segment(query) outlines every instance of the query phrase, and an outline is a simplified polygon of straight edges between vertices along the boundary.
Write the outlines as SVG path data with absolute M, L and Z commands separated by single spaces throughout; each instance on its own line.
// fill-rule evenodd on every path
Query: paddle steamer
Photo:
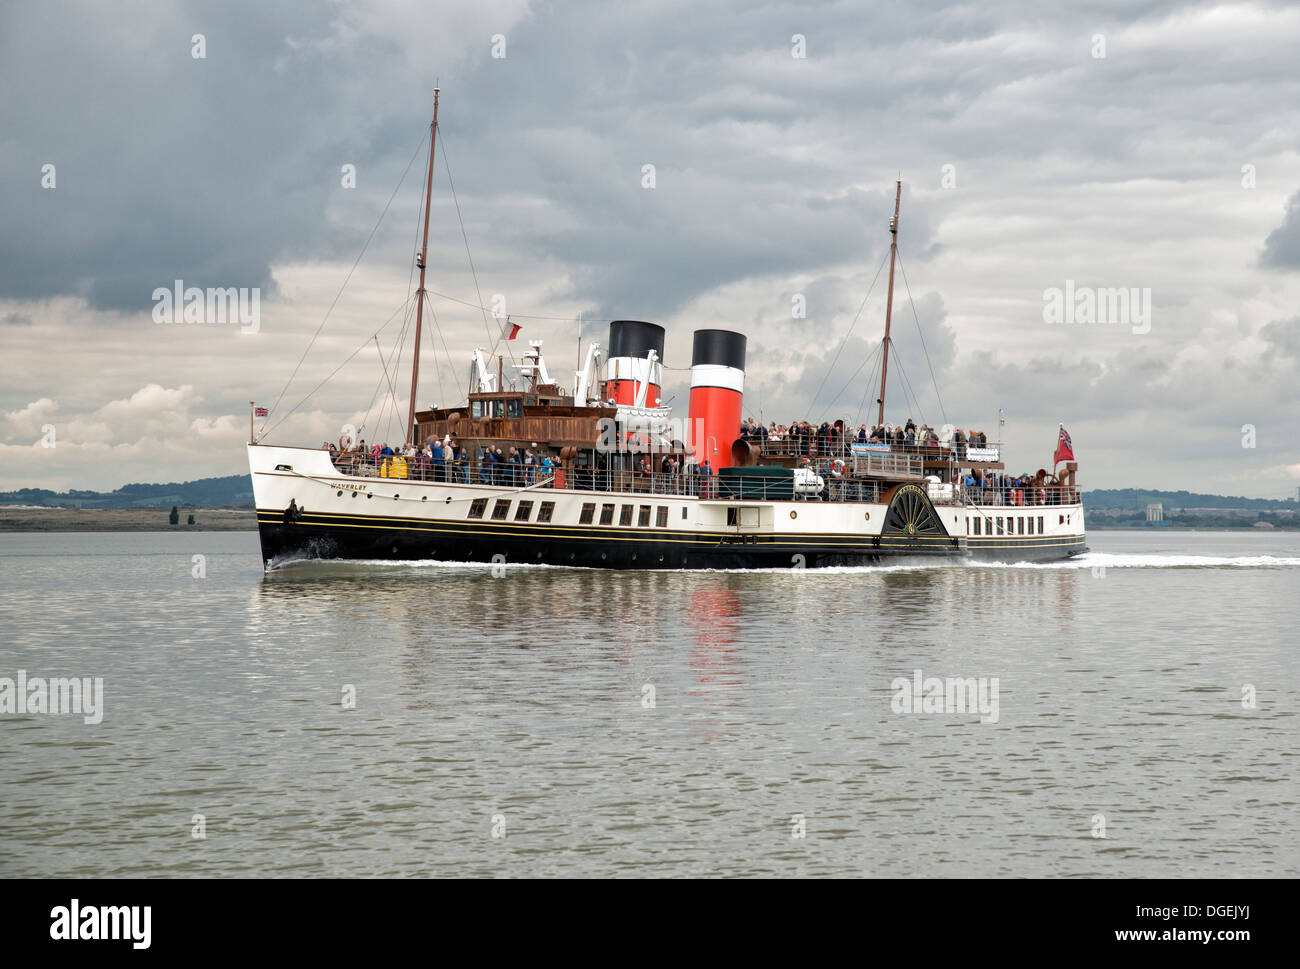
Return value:
M 891 561 L 978 558 L 1012 562 L 1060 559 L 1085 551 L 1084 512 L 1075 479 L 1077 468 L 1063 428 L 1050 475 L 1044 468 L 1030 479 L 1007 480 L 1000 442 L 972 441 L 951 430 L 905 442 L 860 437 L 840 422 L 812 434 L 741 434 L 747 337 L 729 329 L 694 331 L 687 418 L 678 420 L 661 400 L 665 328 L 647 321 L 612 321 L 605 347 L 591 341 L 569 393 L 552 380 L 539 341 L 530 341 L 517 387 L 506 387 L 502 365 L 492 374 L 490 348 L 475 349 L 468 398 L 460 406 L 416 411 L 437 102 L 435 96 L 421 246 L 407 443 L 390 455 L 361 450 L 346 439 L 336 448 L 288 447 L 250 440 L 248 450 L 263 557 L 268 569 L 298 559 L 425 560 L 632 569 L 807 568 L 868 565 Z M 896 186 L 877 422 L 883 428 L 901 183 Z M 451 463 L 426 459 L 424 447 L 450 448 Z M 498 451 L 532 456 L 533 462 L 492 460 Z

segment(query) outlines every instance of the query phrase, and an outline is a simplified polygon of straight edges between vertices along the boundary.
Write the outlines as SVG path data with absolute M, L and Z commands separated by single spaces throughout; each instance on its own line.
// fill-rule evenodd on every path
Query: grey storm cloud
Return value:
M 361 268 L 285 403 L 309 393 L 407 294 L 433 85 L 443 88 L 430 243 L 431 289 L 473 301 L 504 292 L 529 337 L 545 336 L 554 372 L 571 367 L 575 328 L 565 317 L 655 319 L 669 325 L 667 387 L 683 404 L 691 328 L 704 325 L 743 328 L 751 342 L 746 408 L 775 419 L 873 416 L 886 280 L 882 272 L 856 325 L 852 323 L 887 252 L 895 177 L 904 183 L 888 414 L 991 428 L 999 407 L 1049 441 L 1057 419 L 1076 419 L 1075 444 L 1093 448 L 1097 478 L 1171 468 L 1206 452 L 1185 421 L 1230 438 L 1234 423 L 1300 419 L 1290 368 L 1297 354 L 1294 274 L 1261 271 L 1300 267 L 1300 194 L 1292 164 L 1300 88 L 1288 39 L 1300 25 L 1291 4 L 1120 0 L 1082 7 L 990 2 L 846 3 L 653 3 L 379 0 L 212 0 L 136 5 L 21 0 L 0 5 L 0 186 L 0 406 L 14 447 L 44 421 L 57 419 L 121 443 L 132 433 L 134 408 L 175 407 L 181 431 L 223 443 L 193 450 L 196 472 L 229 473 L 247 430 L 247 400 L 275 397 L 412 159 Z M 151 293 L 181 278 L 189 286 L 261 287 L 263 332 L 244 340 L 151 327 Z M 1044 325 L 1040 293 L 1072 279 L 1082 286 L 1153 288 L 1152 332 Z M 467 348 L 493 335 L 478 309 L 439 301 L 421 394 L 444 399 L 464 385 Z M 384 373 L 368 349 L 362 376 L 347 371 L 303 407 L 317 414 L 292 430 L 311 438 L 364 411 Z M 177 442 L 161 423 L 139 453 L 97 458 L 108 485 L 144 477 L 135 462 Z M 1281 447 L 1219 460 L 1230 481 L 1246 457 L 1288 468 L 1300 459 Z M 1179 428 L 1144 455 L 1124 443 L 1138 426 Z M 382 335 L 390 370 L 402 344 L 401 319 Z M 1237 184 L 1242 165 L 1259 164 L 1256 191 Z M 356 165 L 357 188 L 340 185 L 341 165 Z M 80 367 L 75 381 L 49 379 L 56 367 Z M 57 188 L 42 188 L 42 166 L 55 165 Z M 805 298 L 807 318 L 791 318 L 795 293 Z M 192 35 L 203 34 L 206 58 L 192 57 Z M 504 37 L 506 57 L 491 56 L 493 36 Z M 808 56 L 791 56 L 797 34 Z
M 1282 223 L 1267 236 L 1264 245 L 1264 250 L 1261 256 L 1261 264 L 1267 267 L 1281 269 L 1293 269 L 1300 268 L 1300 191 L 1290 197 Z

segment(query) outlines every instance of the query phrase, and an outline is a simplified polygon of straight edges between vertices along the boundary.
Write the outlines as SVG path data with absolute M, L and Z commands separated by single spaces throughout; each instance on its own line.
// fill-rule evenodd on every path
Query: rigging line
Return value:
M 374 408 L 376 401 L 380 399 L 380 394 L 388 375 L 384 368 L 382 350 L 376 334 L 375 343 L 381 363 L 381 373 L 377 381 L 375 390 L 367 407 L 362 426 L 367 426 L 371 412 Z M 408 294 L 407 301 L 404 305 L 403 321 L 394 345 L 394 352 L 404 343 L 411 320 L 411 296 L 408 279 Z M 381 403 L 379 412 L 376 418 L 376 426 L 382 437 L 384 430 L 383 424 L 387 408 L 387 398 Z
M 444 352 L 447 358 L 449 367 L 453 375 L 454 387 L 458 395 L 460 386 L 455 367 L 454 361 L 445 341 L 445 335 L 442 331 L 430 299 L 428 303 L 429 311 L 434 323 L 434 327 L 442 344 Z M 441 394 L 441 375 L 439 369 L 439 381 Z M 468 402 L 468 389 L 464 398 Z M 427 290 L 424 298 L 428 299 Z
M 436 358 L 434 363 L 438 389 L 438 398 L 445 401 L 445 395 L 441 375 L 441 368 L 436 363 Z M 437 322 L 435 316 L 434 321 L 435 329 L 437 329 Z M 432 309 L 430 306 L 430 312 L 432 317 Z M 432 342 L 432 336 L 429 341 Z M 411 443 L 415 443 L 413 440 Z M 445 341 L 444 348 L 445 350 Z
M 928 423 L 920 406 L 919 401 L 911 387 L 910 382 L 903 367 L 900 355 L 896 349 L 893 352 L 893 358 L 898 369 L 903 378 L 905 393 L 905 407 L 907 402 L 907 397 L 910 393 L 912 404 L 916 412 L 922 419 L 922 423 Z
M 260 436 L 268 435 L 280 425 L 340 371 L 363 349 L 370 344 L 371 339 L 377 339 L 379 333 L 383 331 L 402 310 L 406 304 L 403 304 L 396 309 L 385 322 L 372 335 L 368 337 L 341 363 L 283 416 Z
M 297 374 L 337 303 L 383 221 L 423 144 L 422 138 L 379 217 L 367 238 L 334 298 L 294 369 L 268 412 L 273 413 L 278 406 Z M 263 434 L 268 433 L 263 424 Z
M 863 311 L 884 266 L 885 258 L 889 253 L 887 248 L 882 256 L 881 263 L 855 316 L 823 378 L 808 410 L 810 414 L 815 413 L 816 402 L 846 343 Z
M 936 395 L 944 423 L 948 423 L 937 380 L 928 353 L 915 305 L 902 263 L 901 254 L 899 254 L 899 267 L 903 278 L 914 317 L 927 363 L 935 388 Z
M 361 430 L 367 426 L 369 420 L 370 412 L 372 411 L 382 389 L 384 380 L 384 375 L 382 371 L 368 405 L 357 433 L 359 438 Z M 382 357 L 377 333 L 373 338 L 377 349 Z M 382 420 L 382 413 L 379 419 Z
M 861 423 L 861 415 L 865 407 L 865 403 L 867 396 L 875 385 L 875 379 L 877 371 L 877 365 L 874 361 L 868 378 L 864 386 L 864 392 L 858 409 L 855 416 L 855 422 Z
M 482 304 L 481 290 L 466 231 L 445 148 L 446 139 L 445 135 L 438 143 L 443 155 L 444 165 L 463 237 L 470 269 L 475 286 L 479 307 L 483 314 L 483 319 L 487 336 L 492 345 L 489 356 L 495 353 L 496 346 L 500 341 L 500 334 L 493 342 L 486 309 Z M 510 355 L 513 366 L 516 362 L 511 349 L 507 346 L 507 351 Z
M 394 360 L 393 369 L 394 375 L 401 366 L 401 360 L 407 341 L 407 334 L 412 321 L 408 310 L 401 330 L 396 340 L 393 355 L 389 358 Z M 389 377 L 389 398 L 394 408 L 386 426 L 389 435 L 391 435 L 393 422 L 399 417 L 400 408 L 391 379 Z M 387 413 L 388 400 L 385 400 L 381 414 Z
M 830 416 L 831 410 L 844 392 L 852 384 L 854 379 L 861 370 L 868 362 L 873 360 L 880 350 L 880 345 L 876 349 L 872 354 L 864 356 L 858 367 L 850 376 L 839 392 L 831 399 L 822 415 L 824 418 Z
M 392 401 L 394 410 L 394 418 L 397 413 L 399 408 L 391 377 L 388 376 L 388 367 L 383 359 L 382 348 L 380 348 L 380 361 L 384 371 L 384 375 L 387 380 L 389 391 L 389 397 Z M 383 413 L 387 410 L 387 402 L 386 400 L 381 411 L 380 421 L 383 417 Z M 398 352 L 398 358 L 394 363 L 395 370 L 400 360 L 400 349 Z M 388 428 L 391 432 L 392 422 L 393 418 L 390 417 Z M 398 347 L 404 344 L 404 339 L 399 339 Z M 406 335 L 404 326 L 402 336 Z

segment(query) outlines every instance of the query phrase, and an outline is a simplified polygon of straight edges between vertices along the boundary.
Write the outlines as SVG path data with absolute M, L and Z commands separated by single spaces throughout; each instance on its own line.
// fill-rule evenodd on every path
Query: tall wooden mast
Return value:
M 435 88 L 434 109 L 430 132 L 430 149 L 427 176 L 422 246 L 417 261 L 419 269 L 419 286 L 417 292 L 417 311 L 414 341 L 413 367 L 406 440 L 407 444 L 415 444 L 415 419 L 419 370 L 422 322 L 422 311 L 425 298 L 425 282 L 432 182 L 438 113 L 439 89 Z
M 895 213 L 890 222 L 891 242 L 890 265 L 882 356 L 882 372 L 877 425 L 881 427 L 884 423 L 884 406 L 888 360 L 890 345 L 890 330 L 892 311 L 892 303 L 899 211 L 899 204 L 901 193 L 901 178 L 896 183 Z

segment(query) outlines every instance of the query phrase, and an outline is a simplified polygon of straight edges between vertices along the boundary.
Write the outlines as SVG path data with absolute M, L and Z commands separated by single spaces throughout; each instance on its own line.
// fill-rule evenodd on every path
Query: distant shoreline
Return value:
M 257 531 L 256 512 L 252 509 L 208 508 L 189 508 L 180 510 L 180 523 L 174 526 L 169 523 L 170 508 L 141 508 L 85 509 L 50 507 L 35 507 L 7 508 L 0 505 L 0 533 L 61 532 L 112 532 Z M 195 519 L 195 525 L 185 524 L 192 513 Z

